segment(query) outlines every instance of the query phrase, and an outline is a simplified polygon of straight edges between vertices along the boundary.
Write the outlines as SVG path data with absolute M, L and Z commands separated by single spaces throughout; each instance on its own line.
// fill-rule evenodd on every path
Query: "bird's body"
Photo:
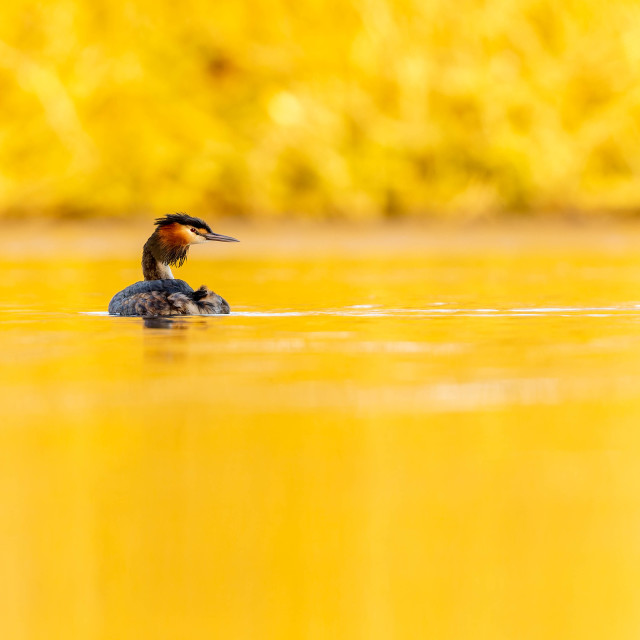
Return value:
M 233 238 L 213 233 L 205 221 L 183 214 L 171 214 L 156 220 L 156 229 L 143 248 L 142 267 L 145 280 L 131 285 L 116 294 L 109 303 L 108 312 L 113 315 L 150 317 L 157 316 L 228 314 L 230 310 L 228 303 L 220 296 L 204 286 L 194 291 L 184 280 L 174 279 L 170 267 L 172 265 L 180 266 L 185 262 L 189 245 L 212 240 L 227 242 L 238 242 Z
M 220 296 L 209 290 L 204 286 L 195 291 L 183 280 L 173 279 L 158 279 L 160 280 L 141 281 L 129 286 L 115 295 L 109 305 L 109 313 L 124 316 L 158 316 L 181 315 L 223 314 L 228 314 L 230 310 L 228 303 Z

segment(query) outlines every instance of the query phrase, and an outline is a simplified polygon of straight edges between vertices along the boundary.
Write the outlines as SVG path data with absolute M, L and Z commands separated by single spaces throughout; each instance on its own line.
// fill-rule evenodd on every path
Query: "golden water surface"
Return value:
M 111 294 L 139 278 L 138 254 L 149 230 L 74 226 L 10 231 L 0 238 L 0 366 L 0 635 L 4 640 L 277 639 L 638 639 L 640 632 L 640 232 L 635 228 L 430 230 L 426 229 L 256 229 L 227 222 L 215 229 L 241 238 L 241 244 L 195 247 L 180 275 L 194 285 L 207 284 L 229 299 L 234 315 L 151 322 L 103 315 Z

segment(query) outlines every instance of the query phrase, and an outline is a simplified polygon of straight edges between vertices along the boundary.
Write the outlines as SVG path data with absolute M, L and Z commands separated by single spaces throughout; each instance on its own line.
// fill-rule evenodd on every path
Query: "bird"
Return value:
M 142 260 L 142 270 L 144 279 L 129 286 L 114 295 L 109 304 L 108 311 L 110 315 L 154 317 L 161 316 L 186 315 L 229 314 L 230 308 L 226 300 L 203 285 L 196 291 L 184 281 L 174 278 L 170 266 L 182 266 L 187 258 L 188 250 L 191 245 L 209 241 L 228 242 L 238 242 L 236 238 L 214 233 L 206 222 L 199 218 L 182 213 L 174 213 L 155 219 L 155 229 L 143 247 Z

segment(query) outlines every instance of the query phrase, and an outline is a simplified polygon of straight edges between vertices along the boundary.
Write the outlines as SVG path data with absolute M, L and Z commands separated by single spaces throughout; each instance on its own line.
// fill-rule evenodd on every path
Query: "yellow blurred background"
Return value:
M 640 629 L 640 216 L 640 101 L 640 3 L 628 1 L 473 0 L 244 0 L 2 2 L 0 9 L 0 427 L 0 640 L 639 640 Z M 165 319 L 115 318 L 105 313 L 112 294 L 141 278 L 139 256 L 154 216 L 185 210 L 242 242 L 195 247 L 176 275 L 195 286 L 205 283 L 230 301 L 232 315 Z M 415 220 L 487 220 L 498 224 L 415 224 Z M 564 224 L 575 215 L 597 219 L 593 224 Z
M 637 212 L 640 207 L 640 5 L 630 0 L 595 1 L 507 0 L 275 0 L 159 1 L 123 2 L 47 0 L 3 3 L 0 9 L 0 146 L 0 216 L 119 217 L 181 210 L 258 218 L 290 217 L 378 219 L 402 216 L 455 218 L 533 212 Z

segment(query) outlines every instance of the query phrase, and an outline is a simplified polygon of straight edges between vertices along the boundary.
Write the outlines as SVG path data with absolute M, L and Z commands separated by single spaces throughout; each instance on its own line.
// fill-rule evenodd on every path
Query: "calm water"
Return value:
M 6 640 L 41 639 L 410 639 L 638 638 L 640 629 L 640 245 L 637 229 L 525 229 L 453 232 L 393 229 L 333 234 L 326 230 L 260 231 L 227 225 L 216 230 L 242 238 L 242 245 L 196 247 L 180 275 L 195 285 L 206 283 L 230 300 L 234 315 L 153 322 L 104 316 L 111 294 L 138 278 L 138 253 L 148 231 L 70 228 L 33 232 L 33 243 L 18 242 L 14 233 L 0 240 L 0 360 L 2 367 L 0 449 L 0 627 Z

